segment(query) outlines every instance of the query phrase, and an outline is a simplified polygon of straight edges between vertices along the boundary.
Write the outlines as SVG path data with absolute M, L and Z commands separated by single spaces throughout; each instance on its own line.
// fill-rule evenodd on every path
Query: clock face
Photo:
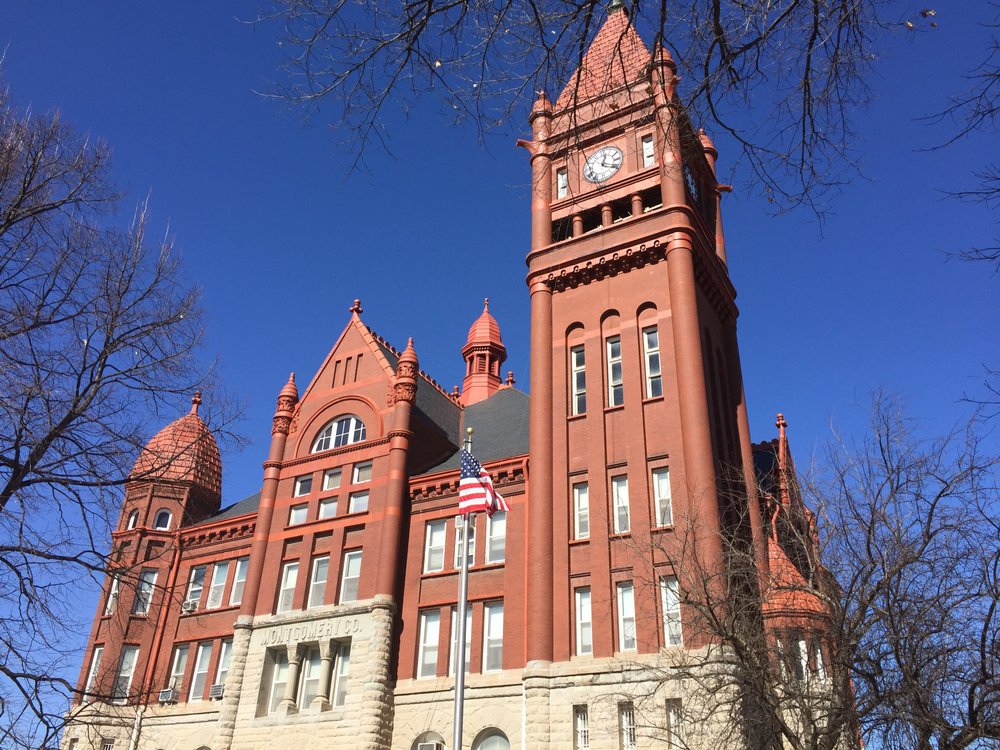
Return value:
M 623 154 L 617 147 L 608 146 L 600 149 L 587 158 L 583 171 L 584 178 L 593 183 L 601 183 L 615 175 L 622 165 L 623 161 Z

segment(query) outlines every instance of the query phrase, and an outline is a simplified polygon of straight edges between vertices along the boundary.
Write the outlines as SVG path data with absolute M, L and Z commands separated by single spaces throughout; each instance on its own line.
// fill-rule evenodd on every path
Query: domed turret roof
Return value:
M 499 326 L 495 318 L 490 314 L 488 306 L 488 298 L 484 302 L 484 309 L 482 313 L 471 326 L 468 333 L 466 345 L 463 349 L 470 346 L 485 346 L 492 345 L 499 348 L 503 348 Z
M 130 475 L 132 479 L 168 480 L 190 482 L 217 495 L 221 493 L 221 460 L 218 445 L 210 430 L 198 415 L 198 407 L 201 402 L 201 393 L 196 393 L 192 400 L 192 410 L 160 430 L 149 442 L 141 452 Z

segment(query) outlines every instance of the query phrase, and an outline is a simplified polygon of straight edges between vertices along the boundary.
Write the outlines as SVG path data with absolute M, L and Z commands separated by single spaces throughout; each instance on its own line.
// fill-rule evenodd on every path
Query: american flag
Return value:
M 461 450 L 461 468 L 459 498 L 459 511 L 465 513 L 485 511 L 489 517 L 499 510 L 508 511 L 509 507 L 504 499 L 495 491 L 491 478 L 476 458 L 472 456 L 470 452 Z

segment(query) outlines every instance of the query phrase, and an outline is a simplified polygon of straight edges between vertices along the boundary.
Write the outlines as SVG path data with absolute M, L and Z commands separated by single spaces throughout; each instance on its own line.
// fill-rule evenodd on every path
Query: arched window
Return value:
M 158 511 L 155 517 L 153 528 L 157 530 L 166 530 L 170 528 L 172 517 L 170 510 L 163 509 Z
M 426 731 L 418 736 L 411 745 L 411 750 L 421 750 L 421 747 L 426 745 L 435 746 L 441 748 L 445 748 L 444 739 L 438 732 L 431 731 Z
M 472 745 L 472 750 L 510 750 L 510 744 L 508 739 L 504 733 L 500 730 L 495 728 L 489 728 L 480 733 L 476 738 Z
M 137 524 L 139 516 L 139 510 L 135 509 L 129 514 L 126 526 L 127 530 L 131 530 L 135 528 Z
M 366 431 L 365 424 L 355 415 L 345 415 L 339 417 L 326 425 L 320 432 L 314 442 L 312 449 L 313 453 L 360 442 L 366 440 Z

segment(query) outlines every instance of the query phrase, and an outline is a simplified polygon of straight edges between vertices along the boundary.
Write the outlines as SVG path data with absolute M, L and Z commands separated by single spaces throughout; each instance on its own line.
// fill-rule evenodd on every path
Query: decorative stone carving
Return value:
M 292 419 L 290 416 L 276 415 L 273 419 L 272 434 L 283 434 L 288 435 Z

